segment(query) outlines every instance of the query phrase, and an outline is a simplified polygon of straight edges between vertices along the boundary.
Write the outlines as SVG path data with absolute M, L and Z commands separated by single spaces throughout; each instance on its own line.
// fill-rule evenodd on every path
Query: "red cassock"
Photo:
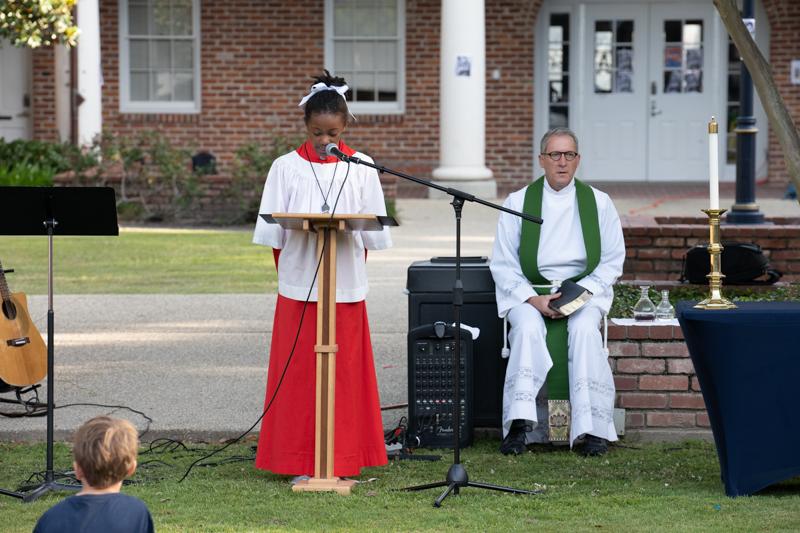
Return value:
M 272 400 L 294 343 L 301 317 L 302 324 L 294 353 L 272 404 L 262 421 L 255 466 L 278 474 L 295 475 L 314 475 L 316 358 L 314 348 L 316 337 L 316 302 L 309 302 L 303 314 L 304 303 L 278 295 L 269 361 L 265 407 Z M 334 476 L 357 476 L 362 467 L 383 465 L 387 463 L 375 369 L 365 302 L 336 303 L 336 337 L 338 348 L 336 355 L 334 465 Z

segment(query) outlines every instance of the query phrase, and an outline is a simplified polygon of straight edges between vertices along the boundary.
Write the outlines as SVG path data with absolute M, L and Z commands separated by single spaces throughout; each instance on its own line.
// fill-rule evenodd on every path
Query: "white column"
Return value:
M 486 198 L 495 198 L 496 186 L 492 172 L 485 164 L 485 13 L 484 0 L 442 0 L 441 17 L 440 98 L 440 166 L 433 171 L 433 178 L 438 184 L 459 189 Z M 436 190 L 430 196 L 441 195 Z
M 60 141 L 65 142 L 70 140 L 71 115 L 70 110 L 70 49 L 65 46 L 59 45 L 54 47 L 55 61 L 55 96 L 56 124 Z
M 101 72 L 99 10 L 98 0 L 81 0 L 77 5 L 77 20 L 80 31 L 77 50 L 78 56 L 78 92 L 83 101 L 78 107 L 78 140 L 81 145 L 90 144 L 95 137 L 102 131 L 102 107 L 101 92 L 102 76 Z

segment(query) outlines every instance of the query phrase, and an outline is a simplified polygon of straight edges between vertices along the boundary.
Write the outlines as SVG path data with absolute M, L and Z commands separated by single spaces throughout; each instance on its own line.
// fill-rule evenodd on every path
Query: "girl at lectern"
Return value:
M 275 224 L 269 224 L 259 217 L 252 242 L 272 247 L 278 274 L 278 291 L 269 361 L 265 406 L 275 397 L 262 421 L 255 464 L 258 468 L 285 475 L 314 475 L 315 402 L 317 291 L 312 285 L 317 267 L 316 235 L 308 231 L 286 230 Z M 345 98 L 348 88 L 343 78 L 333 77 L 326 70 L 324 76 L 319 76 L 299 105 L 303 107 L 307 140 L 295 150 L 276 159 L 270 168 L 264 189 L 259 213 L 279 213 L 386 214 L 382 189 L 376 170 L 365 166 L 343 162 L 326 152 L 326 147 L 333 142 L 344 154 L 372 162 L 369 157 L 350 148 L 341 138 L 351 117 Z M 358 476 L 362 467 L 387 464 L 377 385 L 365 301 L 368 288 L 365 263 L 368 250 L 379 250 L 392 246 L 388 227 L 381 231 L 339 232 L 337 240 L 336 289 L 336 352 L 334 476 Z M 282 375 L 299 329 L 299 337 L 286 373 Z

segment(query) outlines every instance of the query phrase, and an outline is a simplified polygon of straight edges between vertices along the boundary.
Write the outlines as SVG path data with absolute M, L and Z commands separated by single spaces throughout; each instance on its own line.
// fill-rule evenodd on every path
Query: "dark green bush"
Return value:
M 91 151 L 84 151 L 68 143 L 56 143 L 33 140 L 15 140 L 9 143 L 0 137 L 0 166 L 8 169 L 4 174 L 10 182 L 2 185 L 21 185 L 25 184 L 44 185 L 52 185 L 52 177 L 56 174 L 71 170 L 80 172 L 97 164 L 97 161 Z M 19 166 L 22 170 L 14 171 Z M 44 177 L 49 174 L 49 181 Z M 14 175 L 14 179 L 8 177 Z
M 102 184 L 109 176 L 119 177 L 118 203 L 121 217 L 149 221 L 159 221 L 180 219 L 190 214 L 198 195 L 198 177 L 191 169 L 191 150 L 173 146 L 167 137 L 160 132 L 147 130 L 131 136 L 125 136 L 108 132 L 103 133 L 93 146 L 93 152 L 97 154 L 99 163 L 92 179 L 98 184 Z
M 54 173 L 52 169 L 48 167 L 43 167 L 36 164 L 18 164 L 16 165 L 0 164 L 0 186 L 52 186 Z

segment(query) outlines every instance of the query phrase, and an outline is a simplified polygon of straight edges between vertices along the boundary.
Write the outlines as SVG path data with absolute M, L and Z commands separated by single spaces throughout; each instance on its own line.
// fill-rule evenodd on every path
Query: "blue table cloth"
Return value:
M 725 491 L 728 496 L 749 495 L 774 483 L 800 475 L 800 302 L 738 302 L 738 309 L 713 311 L 693 309 L 694 302 L 679 302 L 676 311 L 702 391 L 716 445 Z

